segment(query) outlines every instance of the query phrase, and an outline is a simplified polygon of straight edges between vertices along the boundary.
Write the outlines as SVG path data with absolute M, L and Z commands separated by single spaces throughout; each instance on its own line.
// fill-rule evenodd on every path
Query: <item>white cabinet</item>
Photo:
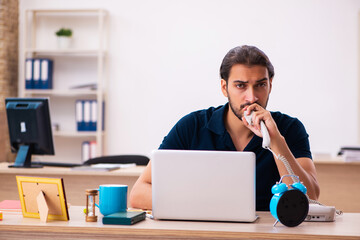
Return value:
M 81 163 L 81 150 L 83 141 L 96 141 L 96 156 L 105 155 L 104 148 L 105 132 L 102 128 L 104 119 L 103 115 L 106 104 L 106 67 L 108 24 L 107 12 L 102 9 L 71 9 L 61 10 L 34 9 L 26 11 L 22 30 L 20 63 L 19 72 L 19 97 L 50 97 L 50 111 L 52 123 L 59 126 L 58 130 L 53 129 L 53 135 L 55 147 L 55 156 L 36 156 L 37 160 L 44 161 L 77 163 Z M 25 62 L 26 58 L 46 58 L 53 60 L 53 89 L 26 89 L 25 84 Z M 97 100 L 97 131 L 77 131 L 77 125 L 75 115 L 75 105 L 77 100 Z M 65 49 L 59 48 L 55 32 L 62 28 L 70 28 L 73 34 L 70 46 Z M 97 88 L 77 88 L 89 84 L 95 85 Z

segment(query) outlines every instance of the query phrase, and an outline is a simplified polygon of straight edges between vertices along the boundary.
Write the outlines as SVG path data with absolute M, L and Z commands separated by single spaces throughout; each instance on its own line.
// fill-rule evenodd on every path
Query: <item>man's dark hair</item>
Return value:
M 222 62 L 220 69 L 220 75 L 221 79 L 223 79 L 227 82 L 229 77 L 230 71 L 233 65 L 238 64 L 242 64 L 250 66 L 259 65 L 266 67 L 268 70 L 270 80 L 274 75 L 274 68 L 272 64 L 266 54 L 255 46 L 251 46 L 243 45 L 244 46 L 239 46 L 232 49 L 226 54 Z

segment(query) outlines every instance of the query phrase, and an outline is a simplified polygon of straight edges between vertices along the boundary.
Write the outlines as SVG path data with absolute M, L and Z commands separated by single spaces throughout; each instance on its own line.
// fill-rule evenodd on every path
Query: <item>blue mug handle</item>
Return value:
M 95 206 L 99 208 L 100 209 L 99 205 L 96 203 L 95 202 Z M 97 190 L 100 194 L 100 189 L 94 189 Z

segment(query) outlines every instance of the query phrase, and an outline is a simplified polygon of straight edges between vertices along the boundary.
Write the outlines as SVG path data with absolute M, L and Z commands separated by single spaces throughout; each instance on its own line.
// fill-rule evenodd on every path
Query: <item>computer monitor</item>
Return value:
M 44 155 L 54 155 L 54 150 L 51 123 L 49 109 L 49 100 L 46 98 L 6 98 L 5 100 L 8 123 L 11 148 L 12 152 L 17 152 L 17 156 L 14 165 L 8 166 L 11 167 L 23 168 L 42 167 L 41 165 L 31 165 L 31 157 L 33 154 Z

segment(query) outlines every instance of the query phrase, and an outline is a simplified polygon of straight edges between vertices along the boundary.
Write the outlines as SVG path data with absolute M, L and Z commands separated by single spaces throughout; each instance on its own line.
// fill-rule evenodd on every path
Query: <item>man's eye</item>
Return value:
M 245 88 L 245 84 L 236 84 L 236 87 L 241 89 Z
M 258 87 L 266 87 L 267 85 L 267 83 L 265 82 L 261 83 L 260 84 L 259 82 Z

